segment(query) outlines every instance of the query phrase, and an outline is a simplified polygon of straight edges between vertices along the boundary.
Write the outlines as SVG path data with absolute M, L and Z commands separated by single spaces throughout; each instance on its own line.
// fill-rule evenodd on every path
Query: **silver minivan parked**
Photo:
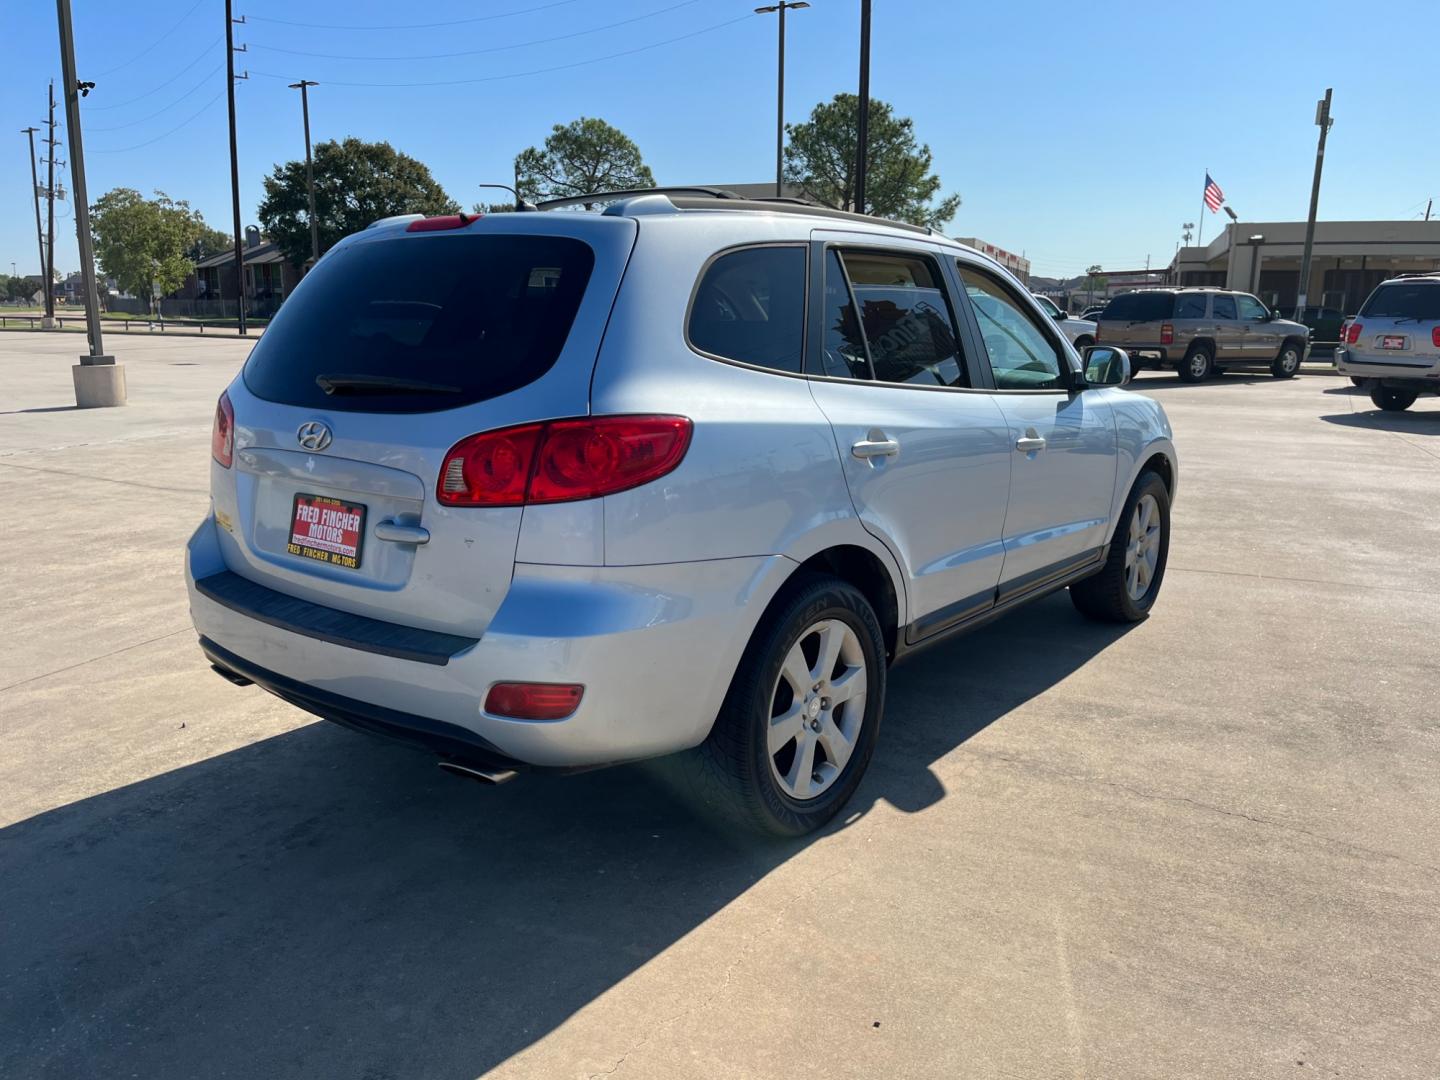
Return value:
M 889 666 L 904 655 L 1062 587 L 1093 618 L 1136 622 L 1152 609 L 1164 575 L 1177 467 L 1170 427 L 1158 403 L 1123 390 L 1129 358 L 1110 347 L 1079 356 L 1019 283 L 992 261 L 927 229 L 789 203 L 741 200 L 724 192 L 693 189 L 587 197 L 607 209 L 385 220 L 328 251 L 285 304 L 217 405 L 212 446 L 212 509 L 188 543 L 191 612 L 206 656 L 227 679 L 257 685 L 324 719 L 422 744 L 450 770 L 495 783 L 528 769 L 570 770 L 672 754 L 703 802 L 745 826 L 786 835 L 817 829 L 851 797 L 876 746 Z

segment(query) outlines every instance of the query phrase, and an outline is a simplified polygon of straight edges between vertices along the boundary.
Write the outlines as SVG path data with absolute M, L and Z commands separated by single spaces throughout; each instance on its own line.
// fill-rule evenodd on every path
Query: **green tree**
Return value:
M 104 274 L 115 279 L 121 289 L 145 300 L 148 310 L 157 291 L 162 295 L 179 288 L 194 268 L 187 254 L 204 224 L 185 201 L 174 201 L 158 190 L 154 199 L 146 199 L 135 189 L 116 188 L 103 195 L 91 209 L 91 224 L 97 260 Z
M 952 218 L 961 204 L 961 196 L 953 193 L 932 204 L 941 188 L 941 179 L 931 171 L 933 157 L 928 145 L 917 143 L 912 119 L 896 116 L 890 104 L 872 98 L 869 113 L 866 193 L 867 213 L 936 228 Z M 854 168 L 858 135 L 858 96 L 842 93 L 816 106 L 807 122 L 786 126 L 789 140 L 785 150 L 784 179 L 824 206 L 845 210 L 855 210 Z
M 599 119 L 582 117 L 566 125 L 556 125 L 541 147 L 526 148 L 515 160 L 518 186 L 523 197 L 535 201 L 576 196 L 593 192 L 655 187 L 655 180 L 636 143 L 618 129 Z
M 394 149 L 388 142 L 367 142 L 353 138 L 323 142 L 314 147 L 314 183 L 320 250 L 322 254 L 342 238 L 363 229 L 380 218 L 402 214 L 452 214 L 460 211 L 422 162 Z M 311 247 L 305 162 L 301 160 L 282 163 L 264 180 L 265 196 L 257 211 L 262 229 L 295 267 L 303 266 L 310 259 Z
M 199 231 L 186 254 L 194 262 L 198 262 L 211 256 L 226 251 L 232 250 L 234 246 L 234 237 L 229 233 L 209 227 L 201 218 Z

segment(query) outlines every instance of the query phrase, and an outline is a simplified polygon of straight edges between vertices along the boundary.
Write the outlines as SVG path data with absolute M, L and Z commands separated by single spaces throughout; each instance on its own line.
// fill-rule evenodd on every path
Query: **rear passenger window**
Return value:
M 1205 317 L 1208 296 L 1201 294 L 1182 294 L 1176 298 L 1174 318 L 1179 319 L 1201 319 Z
M 1134 292 L 1120 295 L 1110 300 L 1102 316 L 1107 320 L 1126 321 L 1156 321 L 1171 318 L 1175 294 L 1167 292 Z
M 688 323 L 689 340 L 694 348 L 716 356 L 779 371 L 799 373 L 802 368 L 806 254 L 801 246 L 741 249 L 719 257 L 710 265 L 699 285 Z
M 926 386 L 968 387 L 970 383 L 949 305 L 934 262 L 923 256 L 854 251 L 842 252 L 831 249 L 826 260 L 826 330 L 824 364 L 826 375 Z
M 1232 320 L 1238 319 L 1237 309 L 1234 297 L 1226 295 L 1215 295 L 1213 299 L 1213 314 L 1215 319 Z

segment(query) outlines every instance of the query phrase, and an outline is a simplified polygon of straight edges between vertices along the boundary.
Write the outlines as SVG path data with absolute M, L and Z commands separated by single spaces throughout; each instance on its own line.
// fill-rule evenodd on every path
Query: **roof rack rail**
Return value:
M 676 186 L 600 192 L 543 201 L 536 205 L 541 211 L 601 202 L 618 203 L 628 199 L 657 195 L 667 198 L 676 209 L 713 209 L 764 211 L 812 215 L 885 226 L 932 236 L 944 235 L 933 228 L 850 211 L 836 209 L 794 197 L 747 197 L 726 189 L 698 186 Z
M 540 201 L 536 205 L 537 209 L 544 211 L 569 206 L 616 201 L 646 195 L 690 194 L 719 199 L 739 200 L 743 197 L 726 189 L 696 186 L 663 186 L 654 188 L 609 190 Z

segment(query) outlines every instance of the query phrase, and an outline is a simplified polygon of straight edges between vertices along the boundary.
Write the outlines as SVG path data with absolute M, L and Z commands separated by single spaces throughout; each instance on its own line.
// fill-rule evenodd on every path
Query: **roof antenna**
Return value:
M 515 212 L 534 211 L 538 209 L 535 205 L 523 199 L 515 188 L 508 185 L 481 183 L 476 187 L 500 189 L 511 193 L 515 199 Z

